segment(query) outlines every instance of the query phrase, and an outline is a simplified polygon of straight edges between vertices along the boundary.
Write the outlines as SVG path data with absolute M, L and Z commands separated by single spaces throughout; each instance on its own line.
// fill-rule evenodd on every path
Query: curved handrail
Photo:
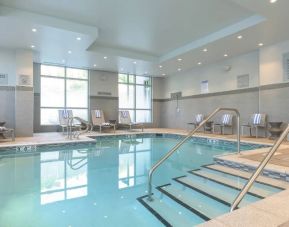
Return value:
M 215 110 L 204 120 L 193 130 L 189 132 L 187 136 L 181 141 L 177 144 L 165 155 L 150 169 L 148 177 L 148 199 L 149 201 L 153 201 L 152 194 L 152 177 L 155 170 L 166 160 L 180 147 L 194 134 L 203 126 L 204 126 L 206 122 L 207 122 L 219 112 L 222 111 L 231 111 L 236 113 L 237 117 L 237 149 L 239 153 L 240 151 L 240 114 L 238 110 L 233 108 L 218 108 Z
M 261 173 L 270 160 L 285 138 L 288 135 L 289 131 L 289 123 L 286 128 L 282 134 L 279 138 L 274 144 L 271 148 L 268 153 L 256 169 L 248 181 L 244 186 L 243 188 L 239 193 L 232 204 L 231 207 L 230 212 L 234 211 L 239 204 L 250 189 L 257 178 Z

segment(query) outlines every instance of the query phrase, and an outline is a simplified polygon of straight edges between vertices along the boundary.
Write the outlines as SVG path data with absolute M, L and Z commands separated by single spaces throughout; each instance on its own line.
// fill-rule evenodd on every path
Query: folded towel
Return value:
M 123 118 L 127 118 L 129 115 L 129 111 L 121 111 L 121 117 Z
M 101 124 L 105 126 L 110 126 L 111 124 L 107 122 Z
M 69 118 L 69 114 L 67 110 L 62 110 L 62 117 L 65 119 Z
M 5 127 L 0 127 L 0 131 L 6 131 L 8 129 Z
M 95 117 L 97 118 L 101 118 L 101 110 L 95 110 Z

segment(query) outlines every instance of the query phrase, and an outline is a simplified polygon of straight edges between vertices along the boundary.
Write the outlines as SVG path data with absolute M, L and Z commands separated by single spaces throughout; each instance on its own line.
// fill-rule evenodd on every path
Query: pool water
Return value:
M 147 135 L 142 137 L 109 138 L 97 139 L 95 144 L 87 144 L 68 146 L 44 146 L 30 152 L 12 151 L 0 151 L 0 227 L 66 227 L 139 226 L 164 226 L 135 199 L 146 194 L 148 169 L 156 162 L 178 142 L 180 138 L 168 138 Z M 186 171 L 198 168 L 202 165 L 212 163 L 214 156 L 237 151 L 234 143 L 220 145 L 218 141 L 208 142 L 192 140 L 187 143 L 161 166 L 155 173 L 153 181 L 154 186 L 166 184 L 170 182 L 172 178 L 184 175 Z M 255 149 L 256 145 L 243 144 L 241 149 Z

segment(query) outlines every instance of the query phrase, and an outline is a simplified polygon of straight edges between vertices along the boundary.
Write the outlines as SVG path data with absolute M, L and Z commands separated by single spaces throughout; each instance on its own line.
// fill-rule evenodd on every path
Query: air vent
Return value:
M 249 87 L 249 74 L 243 74 L 245 75 L 241 75 L 237 76 L 237 88 L 245 88 Z
M 113 95 L 109 92 L 104 92 L 100 91 L 102 92 L 98 92 L 98 95 L 106 96 L 110 96 Z

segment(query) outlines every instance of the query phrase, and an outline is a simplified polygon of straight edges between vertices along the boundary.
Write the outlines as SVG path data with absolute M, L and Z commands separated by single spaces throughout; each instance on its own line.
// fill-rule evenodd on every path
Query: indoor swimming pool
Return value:
M 156 162 L 180 140 L 181 136 L 157 134 L 149 134 L 145 135 L 121 136 L 95 138 L 96 143 L 88 143 L 59 145 L 34 146 L 0 149 L 0 227 L 66 227 L 139 226 L 163 226 L 162 222 L 140 203 L 137 198 L 144 196 L 147 192 L 147 174 L 152 165 Z M 189 141 L 160 167 L 155 174 L 153 180 L 154 192 L 157 197 L 157 194 L 154 187 L 171 183 L 172 179 L 187 174 L 187 171 L 196 169 L 213 162 L 213 157 L 217 155 L 236 152 L 236 143 L 228 141 L 194 137 Z M 203 223 L 205 219 L 196 215 L 191 216 L 178 204 L 172 204 L 192 225 Z M 266 146 L 257 144 L 241 143 L 241 150 L 250 150 Z M 222 203 L 216 210 L 227 212 L 228 207 Z M 255 201 L 259 199 L 251 196 L 247 201 Z M 214 182 L 209 182 L 210 186 L 214 187 Z M 171 190 L 166 187 L 161 190 Z M 198 197 L 203 196 L 194 192 Z M 214 203 L 213 199 L 207 203 Z M 216 174 L 211 170 L 210 174 Z

